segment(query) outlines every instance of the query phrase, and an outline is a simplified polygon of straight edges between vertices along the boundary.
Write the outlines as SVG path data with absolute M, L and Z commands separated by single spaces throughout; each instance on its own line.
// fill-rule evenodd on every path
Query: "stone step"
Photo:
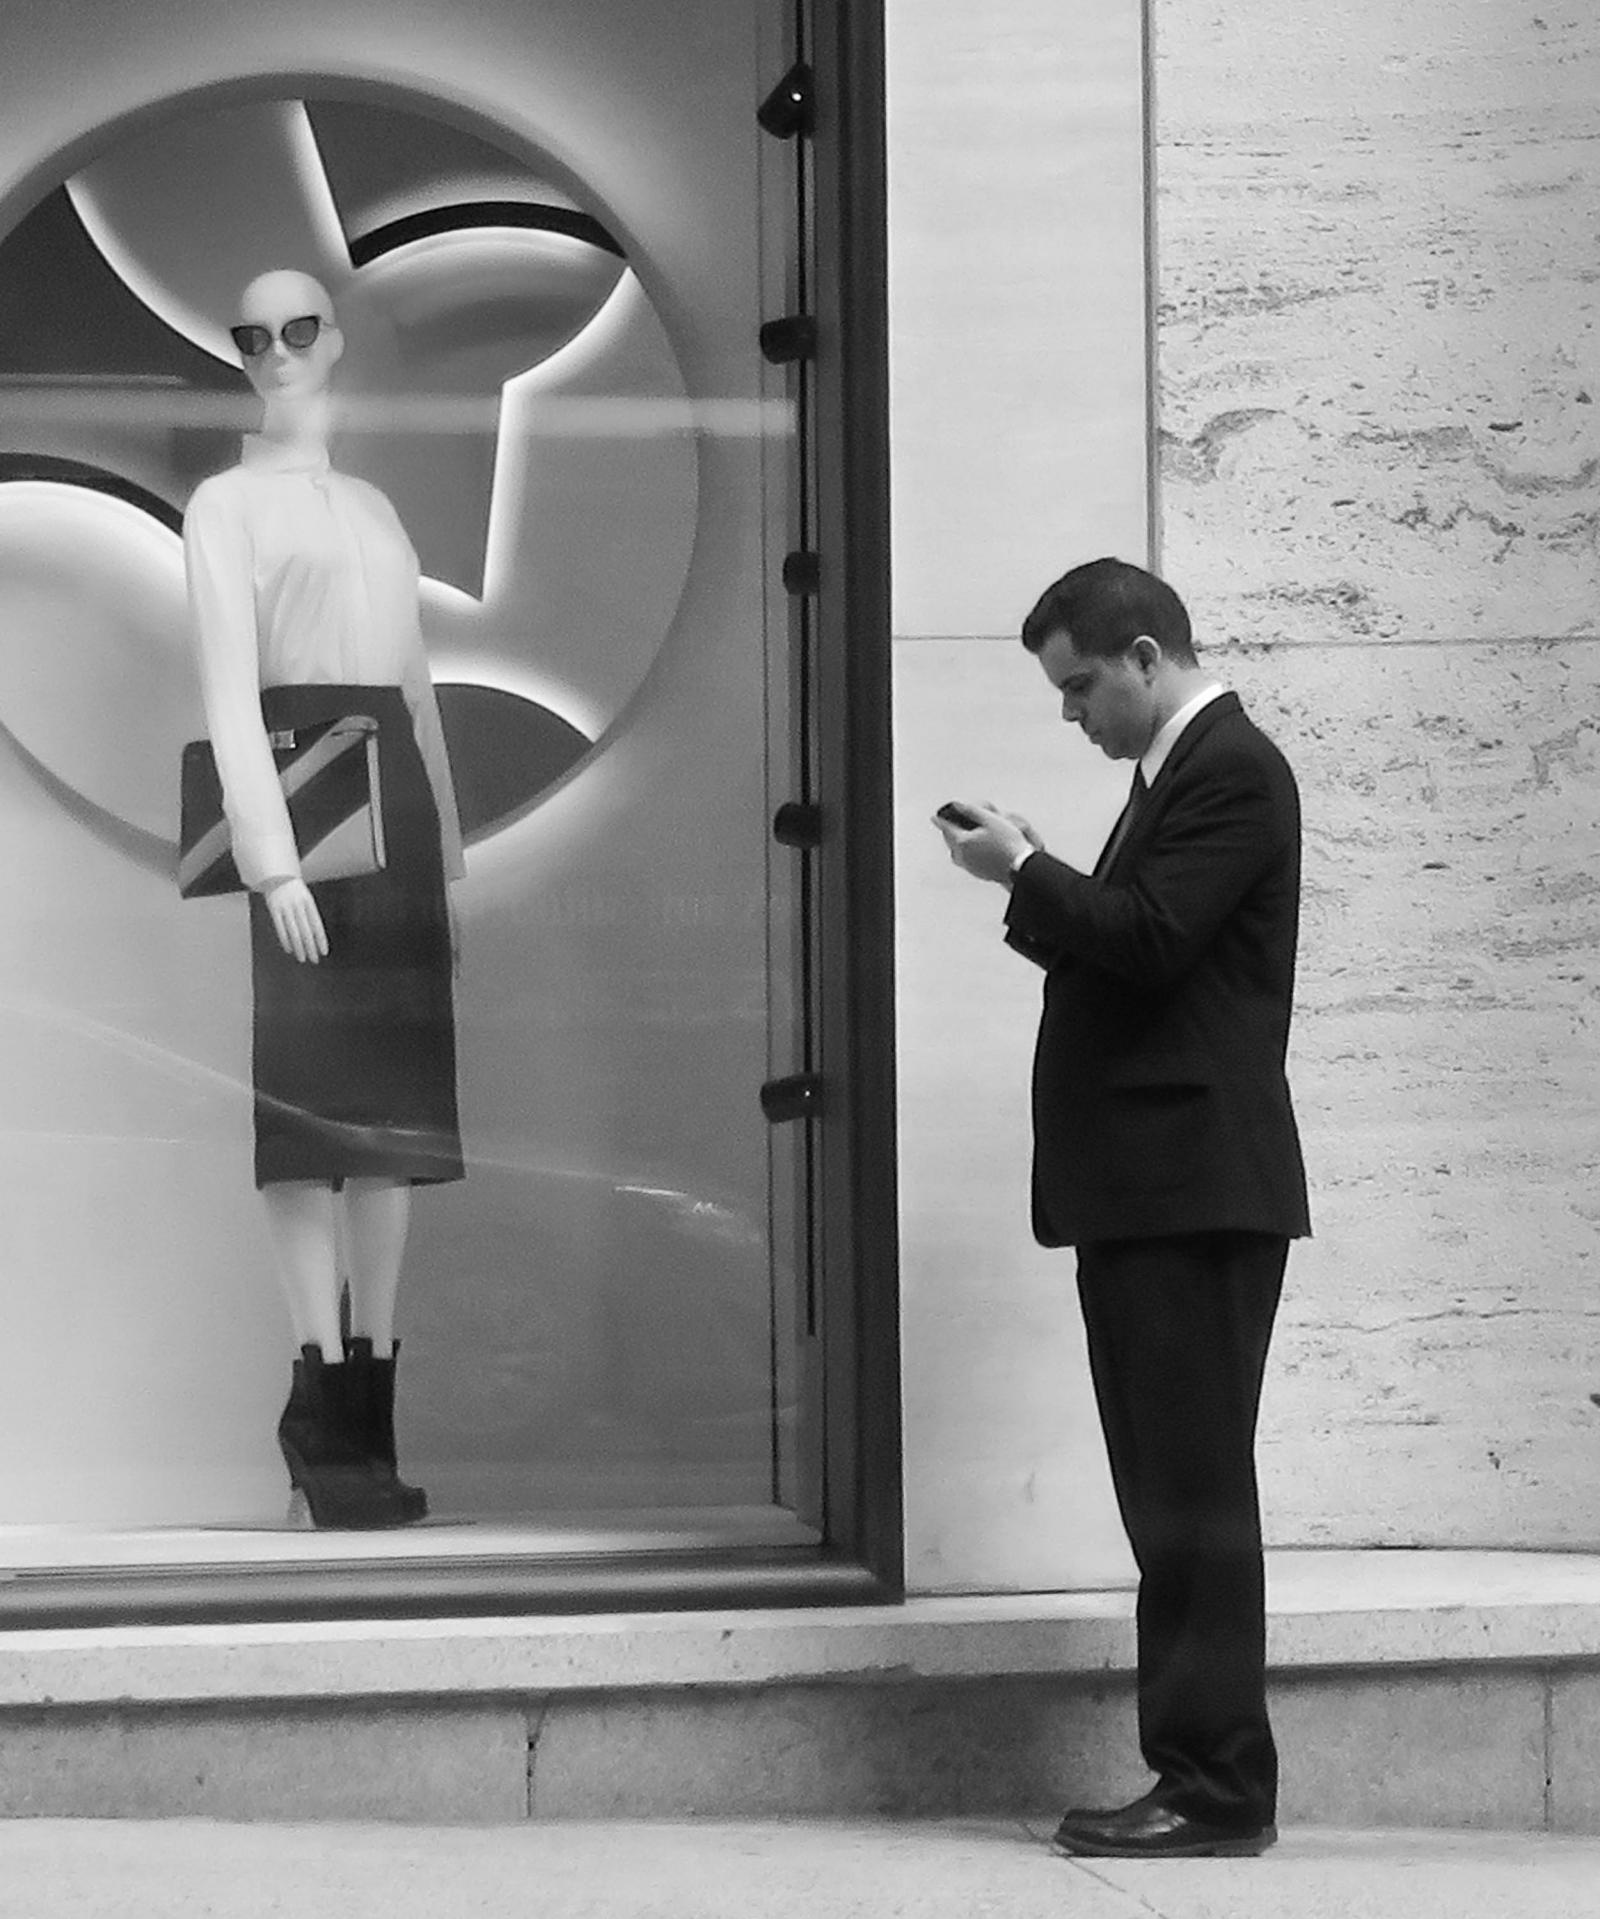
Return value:
M 902 1605 L 504 1619 L 357 1621 L 20 1631 L 0 1635 L 0 1815 L 517 1821 L 533 1818 L 1045 1814 L 1067 1801 L 1114 1802 L 1145 1785 L 1134 1751 L 1131 1592 L 915 1598 Z M 1600 1833 L 1600 1555 L 1392 1552 L 1281 1552 L 1270 1557 L 1272 1694 L 1283 1767 L 1284 1823 L 1463 1827 Z

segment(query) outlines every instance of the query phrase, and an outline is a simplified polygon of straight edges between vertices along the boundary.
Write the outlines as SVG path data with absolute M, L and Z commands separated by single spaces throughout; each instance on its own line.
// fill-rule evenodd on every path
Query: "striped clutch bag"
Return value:
M 379 766 L 378 724 L 371 716 L 356 714 L 268 735 L 300 856 L 302 877 L 309 884 L 370 874 L 382 869 L 386 860 Z M 202 897 L 244 890 L 236 865 L 211 741 L 195 740 L 182 749 L 178 886 L 183 898 Z

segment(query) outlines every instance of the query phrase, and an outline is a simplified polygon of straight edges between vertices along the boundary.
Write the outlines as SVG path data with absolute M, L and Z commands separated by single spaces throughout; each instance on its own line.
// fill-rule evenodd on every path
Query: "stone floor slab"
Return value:
M 465 1919 L 537 1912 L 539 1919 L 1069 1919 L 1531 1919 L 1594 1919 L 1600 1840 L 1527 1835 L 1291 1830 L 1264 1859 L 1142 1864 L 1063 1860 L 1047 1846 L 1048 1830 L 1005 1821 L 559 1822 L 511 1827 L 218 1824 L 200 1821 L 142 1823 L 86 1820 L 0 1823 L 0 1919 L 273 1919 L 332 1912 L 344 1919 Z

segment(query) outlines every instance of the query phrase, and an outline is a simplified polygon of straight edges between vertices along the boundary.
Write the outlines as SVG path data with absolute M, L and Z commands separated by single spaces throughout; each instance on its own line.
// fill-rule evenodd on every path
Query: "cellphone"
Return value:
M 956 801 L 950 801 L 937 808 L 937 817 L 965 830 L 969 830 L 980 827 L 984 822 L 978 816 Z

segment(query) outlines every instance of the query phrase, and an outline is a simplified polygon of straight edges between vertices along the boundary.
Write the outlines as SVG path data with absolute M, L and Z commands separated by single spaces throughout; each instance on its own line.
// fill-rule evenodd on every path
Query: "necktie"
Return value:
M 1134 824 L 1148 791 L 1148 786 L 1141 767 L 1136 767 L 1127 803 L 1116 825 L 1096 869 L 1103 872 L 1108 869 L 1120 851 Z

